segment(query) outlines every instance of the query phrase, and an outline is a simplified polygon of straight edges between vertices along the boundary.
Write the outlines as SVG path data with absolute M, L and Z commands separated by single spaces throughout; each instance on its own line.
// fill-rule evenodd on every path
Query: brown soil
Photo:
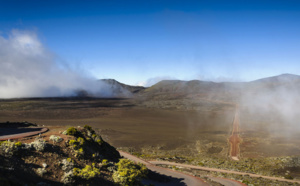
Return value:
M 0 122 L 26 121 L 38 124 L 40 128 L 44 125 L 51 126 L 75 126 L 87 124 L 98 130 L 107 141 L 116 147 L 132 147 L 136 149 L 146 147 L 164 150 L 169 153 L 172 150 L 179 150 L 178 155 L 182 153 L 196 155 L 201 151 L 201 153 L 206 153 L 210 147 L 215 147 L 216 142 L 218 147 L 223 147 L 222 156 L 227 157 L 230 151 L 228 143 L 228 136 L 232 135 L 233 117 L 235 113 L 234 107 L 226 102 L 212 101 L 195 98 L 188 100 L 179 100 L 165 99 L 171 104 L 170 108 L 164 108 L 161 100 L 147 100 L 150 104 L 149 108 L 142 104 L 143 100 L 125 99 L 100 99 L 42 98 L 39 99 L 16 99 L 0 100 Z M 245 105 L 240 105 L 240 112 L 239 135 L 243 138 L 243 142 L 238 147 L 242 157 L 281 156 L 300 155 L 300 150 L 299 146 L 300 138 L 300 133 L 298 129 L 294 127 L 294 135 L 284 132 L 288 125 L 285 123 L 280 123 L 275 114 L 270 114 L 266 115 L 261 119 L 259 111 L 253 114 L 245 109 Z M 201 146 L 200 151 L 196 150 L 195 145 L 197 141 L 201 142 Z M 189 105 L 192 101 L 197 110 L 190 109 Z M 281 140 L 279 144 L 277 140 L 283 138 L 288 140 Z M 281 127 L 271 127 L 277 125 Z M 211 143 L 214 145 L 206 146 Z
M 216 111 L 204 111 L 184 110 L 153 108 L 147 108 L 138 106 L 135 100 L 125 99 L 90 99 L 86 100 L 68 99 L 22 99 L 20 100 L 4 100 L 0 101 L 0 121 L 26 121 L 40 125 L 55 126 L 68 126 L 89 125 L 98 130 L 104 138 L 115 147 L 128 147 L 141 148 L 145 146 L 161 146 L 166 150 L 184 147 L 185 148 L 189 145 L 194 145 L 197 140 L 206 140 L 210 142 L 226 143 L 231 124 L 232 112 L 232 107 L 228 106 L 222 110 Z M 193 146 L 192 150 L 196 150 Z

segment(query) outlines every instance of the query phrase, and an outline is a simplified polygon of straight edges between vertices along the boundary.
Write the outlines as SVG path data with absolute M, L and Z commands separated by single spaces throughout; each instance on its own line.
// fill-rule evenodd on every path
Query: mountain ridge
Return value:
M 161 81 L 154 85 L 140 92 L 144 96 L 148 98 L 160 99 L 164 99 L 177 98 L 195 97 L 205 99 L 219 100 L 226 101 L 233 101 L 238 99 L 242 95 L 253 95 L 260 94 L 268 92 L 271 93 L 272 91 L 277 93 L 283 90 L 287 91 L 291 90 L 295 91 L 300 88 L 300 76 L 296 75 L 288 74 L 283 74 L 277 76 L 269 77 L 247 82 L 218 82 L 195 80 L 188 81 L 174 80 L 165 80 Z

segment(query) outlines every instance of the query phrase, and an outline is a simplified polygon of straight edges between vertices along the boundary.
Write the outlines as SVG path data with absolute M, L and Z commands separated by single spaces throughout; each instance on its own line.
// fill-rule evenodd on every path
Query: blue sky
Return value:
M 113 78 L 128 84 L 139 84 L 148 85 L 162 79 L 181 79 L 186 80 L 197 79 L 219 81 L 246 81 L 286 73 L 300 74 L 300 2 L 296 0 L 266 1 L 262 0 L 258 1 L 252 0 L 226 1 L 221 0 L 193 1 L 162 0 L 116 1 L 112 0 L 102 1 L 90 1 L 34 0 L 1 0 L 0 13 L 0 33 L 2 37 L 8 38 L 12 30 L 28 31 L 36 34 L 39 41 L 55 55 L 58 61 L 75 69 L 80 69 L 85 73 L 98 78 Z

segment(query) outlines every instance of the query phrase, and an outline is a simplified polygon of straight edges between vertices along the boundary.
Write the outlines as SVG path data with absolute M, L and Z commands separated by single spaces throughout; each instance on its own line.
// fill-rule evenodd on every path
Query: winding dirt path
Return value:
M 238 173 L 240 172 L 224 170 L 220 169 L 212 168 L 202 167 L 191 165 L 184 164 L 172 162 L 164 161 L 148 161 L 151 163 L 155 165 L 167 165 L 183 167 L 188 168 L 199 170 L 210 171 L 226 173 Z M 214 181 L 222 184 L 228 186 L 246 186 L 246 185 L 238 181 L 225 178 L 215 177 L 210 177 L 210 179 Z
M 166 165 L 179 166 L 194 169 L 209 171 L 213 171 L 223 173 L 233 174 L 242 175 L 247 175 L 251 177 L 270 179 L 271 180 L 288 182 L 292 183 L 296 183 L 300 184 L 300 181 L 298 180 L 290 180 L 282 178 L 276 177 L 266 176 L 255 174 L 243 172 L 233 171 L 220 169 L 214 168 L 203 167 L 191 165 L 177 163 L 165 161 L 148 161 L 151 163 L 155 165 Z M 233 179 L 232 181 L 234 181 Z
M 1 128 L 0 135 L 0 141 L 15 139 L 27 137 L 37 135 L 41 133 L 47 132 L 48 130 L 48 128 L 35 127 L 32 127 L 28 128 Z
M 137 157 L 125 152 L 121 151 L 118 152 L 124 157 L 138 163 L 143 163 L 149 169 L 154 172 L 161 174 L 166 175 L 172 178 L 176 178 L 175 179 L 171 179 L 171 181 L 167 183 L 155 183 L 155 185 L 178 186 L 176 185 L 181 186 L 185 185 L 190 186 L 206 186 L 210 185 L 203 180 L 197 177 L 186 174 L 176 171 L 169 169 L 164 168 L 156 166 L 153 164 L 143 160 Z
M 211 180 L 219 183 L 225 186 L 247 186 L 247 185 L 242 183 L 238 181 L 225 178 L 215 177 L 209 177 Z
M 240 106 L 236 105 L 236 110 L 235 115 L 233 121 L 233 127 L 232 134 L 229 138 L 230 146 L 230 155 L 233 160 L 239 160 L 239 154 L 240 152 L 239 145 L 241 141 L 241 138 L 239 136 L 239 121 L 240 123 L 239 116 L 239 107 Z
M 176 178 L 182 179 L 183 177 L 182 183 L 183 183 L 189 186 L 195 185 L 199 186 L 204 185 L 210 185 L 207 183 L 205 183 L 205 181 L 197 177 L 193 176 L 180 172 L 165 168 L 154 166 L 157 165 L 167 165 L 178 166 L 182 167 L 195 169 L 221 172 L 223 171 L 228 172 L 225 170 L 217 169 L 201 167 L 189 165 L 170 162 L 164 161 L 148 161 L 150 162 L 141 159 L 128 153 L 121 151 L 118 152 L 124 157 L 138 163 L 142 163 L 147 166 L 147 168 L 155 172 L 169 176 Z M 225 178 L 214 177 L 210 177 L 210 179 L 223 185 L 230 186 L 246 186 L 246 185 L 238 181 Z M 164 185 L 169 185 L 174 186 L 178 185 L 178 183 L 176 184 L 175 182 L 171 182 L 166 184 L 167 183 L 161 184 Z M 159 183 L 155 183 L 155 185 L 159 185 Z M 180 185 L 182 185 L 181 183 L 180 181 Z

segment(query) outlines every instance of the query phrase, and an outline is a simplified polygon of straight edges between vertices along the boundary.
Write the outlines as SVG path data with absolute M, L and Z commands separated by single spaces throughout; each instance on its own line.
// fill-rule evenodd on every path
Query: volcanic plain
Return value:
M 197 142 L 199 146 L 198 151 L 201 151 L 200 146 L 209 145 L 208 151 L 215 151 L 228 153 L 227 139 L 231 131 L 234 112 L 234 108 L 229 107 L 226 109 L 216 112 L 171 109 L 155 108 L 148 108 L 139 104 L 135 99 L 109 99 L 87 98 L 37 98 L 35 99 L 20 99 L 0 100 L 1 107 L 0 120 L 4 122 L 7 121 L 26 121 L 40 125 L 53 126 L 66 126 L 89 125 L 98 130 L 106 140 L 116 147 L 130 148 L 136 150 L 146 149 L 151 150 L 155 150 L 178 151 L 178 156 L 182 153 L 187 154 L 198 153 L 195 147 Z
M 285 74 L 283 75 L 245 83 L 219 83 L 199 81 L 163 81 L 149 88 L 137 87 L 133 89 L 123 84 L 119 90 L 128 89 L 133 95 L 128 98 L 104 98 L 82 97 L 4 99 L 0 100 L 0 122 L 18 122 L 27 121 L 42 126 L 78 126 L 88 125 L 93 127 L 107 142 L 120 149 L 146 159 L 159 159 L 210 167 L 222 168 L 266 175 L 300 179 L 300 146 L 300 131 L 297 124 L 300 119 L 300 115 L 296 109 L 299 104 L 300 76 Z M 233 133 L 233 124 L 236 112 L 236 104 L 239 104 L 239 141 L 238 152 L 233 155 L 238 157 L 239 161 L 232 160 L 231 155 L 230 137 Z

